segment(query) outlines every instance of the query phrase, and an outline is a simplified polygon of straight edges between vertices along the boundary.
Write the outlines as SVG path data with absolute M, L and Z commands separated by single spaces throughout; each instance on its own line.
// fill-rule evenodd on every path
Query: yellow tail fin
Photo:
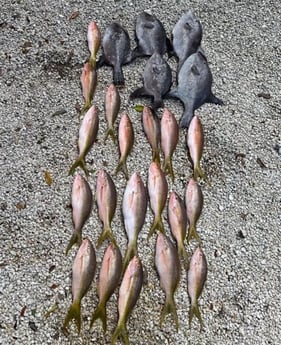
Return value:
M 80 301 L 77 301 L 72 304 L 69 309 L 64 322 L 63 327 L 62 327 L 65 332 L 67 332 L 67 329 L 68 325 L 72 319 L 74 319 L 77 327 L 78 333 L 79 334 L 80 334 L 81 326 L 81 306 Z
M 106 333 L 107 327 L 107 321 L 106 310 L 106 306 L 105 302 L 100 302 L 97 307 L 95 311 L 93 312 L 92 317 L 90 324 L 90 329 L 95 321 L 95 320 L 100 319 L 101 319 L 103 325 L 103 329 L 104 333 Z
M 128 333 L 126 328 L 126 324 L 125 321 L 121 321 L 117 326 L 112 336 L 111 343 L 111 345 L 114 345 L 116 342 L 119 336 L 121 336 L 123 338 L 125 345 L 129 345 L 130 344 L 129 342 Z
M 165 316 L 171 313 L 174 319 L 176 327 L 177 332 L 178 330 L 179 325 L 178 323 L 178 319 L 175 302 L 173 297 L 166 299 L 165 304 L 161 312 L 160 319 L 160 326 L 162 326 L 163 321 L 164 323 Z
M 79 246 L 80 246 L 82 242 L 82 235 L 81 231 L 77 232 L 79 231 L 74 231 L 74 232 L 71 237 L 66 249 L 65 255 L 67 255 L 69 251 L 75 243 L 76 244 Z

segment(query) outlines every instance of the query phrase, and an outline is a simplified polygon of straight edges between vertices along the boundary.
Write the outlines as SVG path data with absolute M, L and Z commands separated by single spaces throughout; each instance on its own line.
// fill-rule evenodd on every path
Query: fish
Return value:
M 89 239 L 85 238 L 82 242 L 77 253 L 73 263 L 72 270 L 72 303 L 68 311 L 62 328 L 65 333 L 68 333 L 67 329 L 68 325 L 72 319 L 74 319 L 78 330 L 78 334 L 80 334 L 81 326 L 81 301 L 87 292 L 94 278 L 96 267 L 96 257 L 94 247 Z
M 205 103 L 211 103 L 223 106 L 224 102 L 213 94 L 211 89 L 213 80 L 212 75 L 205 56 L 202 51 L 198 51 L 187 58 L 178 73 L 178 83 L 177 87 L 169 92 L 166 96 L 177 98 L 184 104 L 184 112 L 179 123 L 181 128 L 188 128 L 191 120 L 194 115 L 194 111 Z
M 97 73 L 96 71 L 88 61 L 83 67 L 80 79 L 81 84 L 82 88 L 82 92 L 85 103 L 82 109 L 82 112 L 89 110 L 95 91 L 97 83 Z
M 170 174 L 173 183 L 175 178 L 172 163 L 172 156 L 176 148 L 179 138 L 179 127 L 176 119 L 173 113 L 166 108 L 165 107 L 161 120 L 161 148 L 164 155 L 163 172 Z
M 110 135 L 115 143 L 116 140 L 114 132 L 114 124 L 120 109 L 120 95 L 118 90 L 114 84 L 111 84 L 108 88 L 106 93 L 105 100 L 105 116 L 108 124 L 108 128 L 106 132 L 104 141 L 106 141 L 107 137 Z
M 89 61 L 89 62 L 94 69 L 96 68 L 96 59 L 97 53 L 99 49 L 101 42 L 101 33 L 98 26 L 95 22 L 96 21 L 91 21 L 89 24 L 88 28 L 87 37 L 88 44 L 88 48 L 91 54 Z
M 137 16 L 135 28 L 135 37 L 137 44 L 137 46 L 134 51 L 134 56 L 151 56 L 156 52 L 162 55 L 171 51 L 172 48 L 171 43 L 167 37 L 165 30 L 161 21 L 157 19 L 154 15 L 151 15 L 146 12 L 142 12 Z
M 129 176 L 126 161 L 127 163 L 127 158 L 132 149 L 134 141 L 134 132 L 132 123 L 129 117 L 126 113 L 123 113 L 119 124 L 118 135 L 118 141 L 119 145 L 120 157 L 115 173 L 115 174 L 119 174 L 117 173 L 122 170 L 127 180 L 129 179 Z
M 167 94 L 170 89 L 172 82 L 172 77 L 171 70 L 168 64 L 159 53 L 156 52 L 150 57 L 145 66 L 143 74 L 143 87 L 137 89 L 130 94 L 130 99 L 132 99 L 143 96 L 148 96 L 153 98 L 152 109 L 156 110 L 161 107 L 163 107 L 163 102 L 162 97 Z
M 69 171 L 69 175 L 72 175 L 77 167 L 80 166 L 88 176 L 89 172 L 85 162 L 85 158 L 88 152 L 96 140 L 99 126 L 99 122 L 98 109 L 95 105 L 92 105 L 83 118 L 81 124 L 79 131 L 78 142 L 78 147 L 79 153 L 78 157 L 75 161 L 71 167 Z
M 93 200 L 92 192 L 88 183 L 81 174 L 77 174 L 74 179 L 72 189 L 71 201 L 72 209 L 73 233 L 69 242 L 66 249 L 66 256 L 74 244 L 80 245 L 82 241 L 82 229 L 91 212 L 92 208 L 92 198 Z
M 185 190 L 185 203 L 187 215 L 187 217 L 189 225 L 188 231 L 187 242 L 189 243 L 192 238 L 195 238 L 199 244 L 201 244 L 201 240 L 197 232 L 196 227 L 197 222 L 201 214 L 203 207 L 203 194 L 201 188 L 198 184 L 195 179 L 191 178 L 188 183 Z
M 122 336 L 125 344 L 129 345 L 128 331 L 127 330 L 126 324 L 129 317 L 139 297 L 143 283 L 143 270 L 142 265 L 140 259 L 135 255 L 130 261 L 123 277 L 119 291 L 118 304 L 118 312 L 119 316 L 117 325 L 112 336 L 111 345 L 115 344 L 119 336 Z
M 117 200 L 117 194 L 115 185 L 111 177 L 105 170 L 101 169 L 98 173 L 97 181 L 96 186 L 96 199 L 98 210 L 98 214 L 103 224 L 103 230 L 98 240 L 97 247 L 99 247 L 105 239 L 109 239 L 116 246 L 116 242 L 112 232 L 111 225 L 112 220 L 114 216 L 116 210 Z
M 183 257 L 187 261 L 188 256 L 184 246 L 184 242 L 186 237 L 187 223 L 187 216 L 185 206 L 183 201 L 177 193 L 173 191 L 170 195 L 168 206 L 168 222 L 170 227 L 171 233 L 177 244 L 178 252 L 179 257 Z
M 123 264 L 124 269 L 132 257 L 137 254 L 137 241 L 138 235 L 142 228 L 144 223 L 146 214 L 147 206 L 147 201 L 146 190 L 141 178 L 138 173 L 133 173 L 128 182 L 125 189 L 122 204 L 122 213 L 123 217 L 124 225 L 128 239 L 128 243 Z
M 203 323 L 201 315 L 198 304 L 198 300 L 201 294 L 204 287 L 205 282 L 207 278 L 207 261 L 204 253 L 201 247 L 197 247 L 192 256 L 190 262 L 188 273 L 187 283 L 188 289 L 188 293 L 190 300 L 191 304 L 189 314 L 189 328 L 191 324 L 194 314 L 198 319 L 200 323 L 200 329 L 202 331 Z
M 178 330 L 178 318 L 176 309 L 176 305 L 174 299 L 174 294 L 178 286 L 180 278 L 180 264 L 178 255 L 177 251 L 175 247 L 168 237 L 162 233 L 158 233 L 157 238 L 155 254 L 155 264 L 160 280 L 160 287 L 164 290 L 166 297 L 164 306 L 161 312 L 160 321 L 160 326 L 162 326 L 165 316 L 170 313 L 172 314 L 174 319 L 177 332 Z
M 189 155 L 193 165 L 193 171 L 194 179 L 197 180 L 200 176 L 203 180 L 207 181 L 207 178 L 205 173 L 203 170 L 200 165 L 200 161 L 202 157 L 203 150 L 204 144 L 204 134 L 202 124 L 200 119 L 196 114 L 192 119 L 189 126 L 187 133 L 186 139 L 187 145 L 189 151 Z
M 97 291 L 99 298 L 99 302 L 94 312 L 93 312 L 90 324 L 90 328 L 92 327 L 94 322 L 99 318 L 102 321 L 104 334 L 107 328 L 106 304 L 116 289 L 121 277 L 122 269 L 122 257 L 119 248 L 112 243 L 110 243 L 105 251 L 101 266 Z
M 130 39 L 128 33 L 119 23 L 113 22 L 106 29 L 103 37 L 102 44 L 103 53 L 101 57 L 97 63 L 97 67 L 99 68 L 104 65 L 109 65 L 113 67 L 113 81 L 115 85 L 123 86 L 125 83 L 122 67 L 125 64 L 129 64 L 132 60 L 133 56 L 130 44 Z
M 143 107 L 142 116 L 142 122 L 144 131 L 148 141 L 152 149 L 152 161 L 160 163 L 160 158 L 159 147 L 161 134 L 160 127 L 160 123 L 159 119 L 154 113 L 151 108 L 147 107 L 149 106 L 145 106 Z
M 175 25 L 172 31 L 172 35 L 173 39 L 172 38 L 173 49 L 175 54 L 178 58 L 178 71 L 180 70 L 184 62 L 189 56 L 197 51 L 200 46 L 202 38 L 203 32 L 201 23 L 199 19 L 195 15 L 192 11 L 189 11 L 183 14 Z
M 156 230 L 164 232 L 164 227 L 161 215 L 166 203 L 168 191 L 168 184 L 165 175 L 161 169 L 158 163 L 152 162 L 150 165 L 148 175 L 148 191 L 151 209 L 154 215 L 154 219 L 152 224 L 148 236 L 148 240 L 152 235 Z

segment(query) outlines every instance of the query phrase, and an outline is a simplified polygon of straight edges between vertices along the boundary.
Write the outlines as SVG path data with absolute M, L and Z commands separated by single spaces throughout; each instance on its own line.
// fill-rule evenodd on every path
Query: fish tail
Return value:
M 184 113 L 180 121 L 180 127 L 183 128 L 188 128 L 191 121 L 194 115 L 193 109 L 191 108 L 192 109 L 187 109 Z
M 139 88 L 134 91 L 130 94 L 130 98 L 131 100 L 135 98 L 142 97 L 140 96 L 144 96 L 146 95 L 146 91 L 144 87 L 140 87 L 142 88 Z
M 85 159 L 84 155 L 80 156 L 76 159 L 76 160 L 71 167 L 69 171 L 69 175 L 73 175 L 73 174 L 77 167 L 81 167 L 84 171 L 87 176 L 89 175 L 89 172 L 86 166 Z
M 160 155 L 158 147 L 157 149 L 153 149 L 152 152 L 152 161 L 155 162 L 160 163 Z
M 199 244 L 201 244 L 201 240 L 198 234 L 196 229 L 196 225 L 195 224 L 191 224 L 188 230 L 188 234 L 187 239 L 188 245 L 193 237 L 194 238 L 195 238 Z
M 84 105 L 83 106 L 81 110 L 82 113 L 86 112 L 90 109 L 91 105 L 91 100 L 86 100 Z
M 89 61 L 90 64 L 93 69 L 96 69 L 96 63 L 97 65 L 96 56 L 96 52 L 93 52 L 93 53 L 90 58 Z
M 81 305 L 80 301 L 76 301 L 78 302 L 74 302 L 70 307 L 68 311 L 62 328 L 66 333 L 68 325 L 72 319 L 74 319 L 77 327 L 78 333 L 79 334 L 80 334 L 81 326 Z
M 165 304 L 161 312 L 160 319 L 160 327 L 162 327 L 162 323 L 163 323 L 166 316 L 167 315 L 171 313 L 174 319 L 176 327 L 177 332 L 179 327 L 177 312 L 175 302 L 173 296 L 171 297 L 166 299 Z
M 125 256 L 123 262 L 123 273 L 124 273 L 127 267 L 129 262 L 132 258 L 133 256 L 137 255 L 137 243 L 138 242 L 134 241 L 130 243 L 129 243 L 127 248 L 126 251 Z
M 93 313 L 92 316 L 90 324 L 90 328 L 92 327 L 94 322 L 98 319 L 101 319 L 103 327 L 104 334 L 105 332 L 106 334 L 107 326 L 107 321 L 106 310 L 106 306 L 105 302 L 101 302 L 103 303 L 99 303 L 97 307 Z
M 130 179 L 129 178 L 129 176 L 127 168 L 126 159 L 120 159 L 117 166 L 115 173 L 116 176 L 121 170 L 122 170 L 125 176 L 126 180 Z
M 178 254 L 180 258 L 181 256 L 184 260 L 185 261 L 187 262 L 189 258 L 188 259 L 188 255 L 184 246 L 184 244 L 182 241 L 179 245 L 178 243 Z
M 189 327 L 191 327 L 191 323 L 194 316 L 195 315 L 198 319 L 200 323 L 200 330 L 202 330 L 203 326 L 203 322 L 200 311 L 198 306 L 198 302 L 197 301 L 191 305 L 189 313 Z
M 108 136 L 112 136 L 111 137 L 114 143 L 116 143 L 116 138 L 115 134 L 114 129 L 113 127 L 109 127 L 106 131 L 104 141 L 105 143 L 108 137 Z
M 156 109 L 160 108 L 164 106 L 163 100 L 161 99 L 161 95 L 160 98 L 154 98 L 154 99 L 152 107 L 153 110 L 158 110 Z
M 113 73 L 113 81 L 115 85 L 119 85 L 121 86 L 125 84 L 123 72 L 121 66 L 115 66 Z
M 161 215 L 160 215 L 156 217 L 155 217 L 150 229 L 147 239 L 149 240 L 150 238 L 156 230 L 158 230 L 163 233 L 165 232 L 164 229 L 163 221 L 162 220 Z
M 125 320 L 120 321 L 122 322 L 118 322 L 118 324 L 112 336 L 111 343 L 111 345 L 114 345 L 119 336 L 121 336 L 122 337 L 125 344 L 125 345 L 129 345 L 130 344 L 129 341 L 128 334 L 126 326 Z
M 67 246 L 65 253 L 65 255 L 67 255 L 69 251 L 75 243 L 76 244 L 79 246 L 80 246 L 82 242 L 82 235 L 81 231 L 74 231 Z
M 222 100 L 217 97 L 212 93 L 211 93 L 207 101 L 208 103 L 212 103 L 218 105 L 224 105 L 224 104 L 223 100 Z
M 99 238 L 97 243 L 97 247 L 100 247 L 104 240 L 109 239 L 114 245 L 114 246 L 118 245 L 116 243 L 116 241 L 113 235 L 112 230 L 110 226 L 104 228 Z
M 163 166 L 163 170 L 166 174 L 166 171 L 171 177 L 173 183 L 174 181 L 174 173 L 172 163 L 171 157 L 166 157 Z
M 207 177 L 205 173 L 201 167 L 199 161 L 194 168 L 194 179 L 197 181 L 199 177 L 203 179 L 205 182 L 209 182 L 208 181 Z

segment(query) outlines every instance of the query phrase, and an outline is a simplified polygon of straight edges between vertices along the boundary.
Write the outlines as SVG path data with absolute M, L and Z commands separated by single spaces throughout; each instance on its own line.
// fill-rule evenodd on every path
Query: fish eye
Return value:
M 187 21 L 184 26 L 186 28 L 184 29 L 191 30 L 191 27 L 189 23 Z

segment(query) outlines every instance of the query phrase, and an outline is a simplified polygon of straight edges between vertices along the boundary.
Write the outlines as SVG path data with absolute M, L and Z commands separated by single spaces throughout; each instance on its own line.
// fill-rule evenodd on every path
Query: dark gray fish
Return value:
M 167 95 L 173 97 L 180 99 L 184 106 L 184 113 L 180 121 L 180 127 L 184 128 L 188 128 L 191 120 L 194 115 L 194 111 L 205 103 L 212 103 L 220 105 L 224 104 L 222 100 L 218 98 L 212 93 L 211 89 L 213 78 L 205 56 L 199 51 L 198 51 L 187 58 L 179 72 L 178 77 L 178 86 Z
M 160 21 L 156 17 L 145 12 L 143 12 L 136 18 L 135 39 L 136 37 L 137 46 L 134 51 L 134 56 L 151 56 L 156 52 L 162 55 L 171 51 L 172 47 L 170 42 L 166 35 L 165 29 Z
M 103 53 L 97 64 L 98 68 L 105 64 L 109 65 L 113 67 L 113 79 L 115 85 L 124 85 L 124 77 L 122 69 L 122 65 L 129 63 L 132 59 L 132 52 L 130 46 L 130 39 L 128 33 L 120 24 L 113 22 L 105 31 L 102 42 Z
M 146 96 L 153 97 L 153 103 L 152 107 L 154 111 L 155 110 L 160 107 L 163 107 L 163 102 L 162 98 L 169 90 L 171 86 L 172 81 L 172 77 L 171 70 L 168 64 L 162 57 L 159 53 L 154 53 L 147 62 L 143 74 L 143 87 L 135 90 L 130 96 L 131 99 L 136 98 L 142 96 Z
M 201 43 L 202 37 L 202 28 L 201 24 L 199 20 L 192 11 L 188 11 L 187 13 L 183 14 L 174 27 L 172 32 L 173 40 L 173 48 L 174 52 L 179 59 L 179 63 L 178 70 L 181 68 L 185 60 L 192 54 L 196 52 L 199 47 Z

